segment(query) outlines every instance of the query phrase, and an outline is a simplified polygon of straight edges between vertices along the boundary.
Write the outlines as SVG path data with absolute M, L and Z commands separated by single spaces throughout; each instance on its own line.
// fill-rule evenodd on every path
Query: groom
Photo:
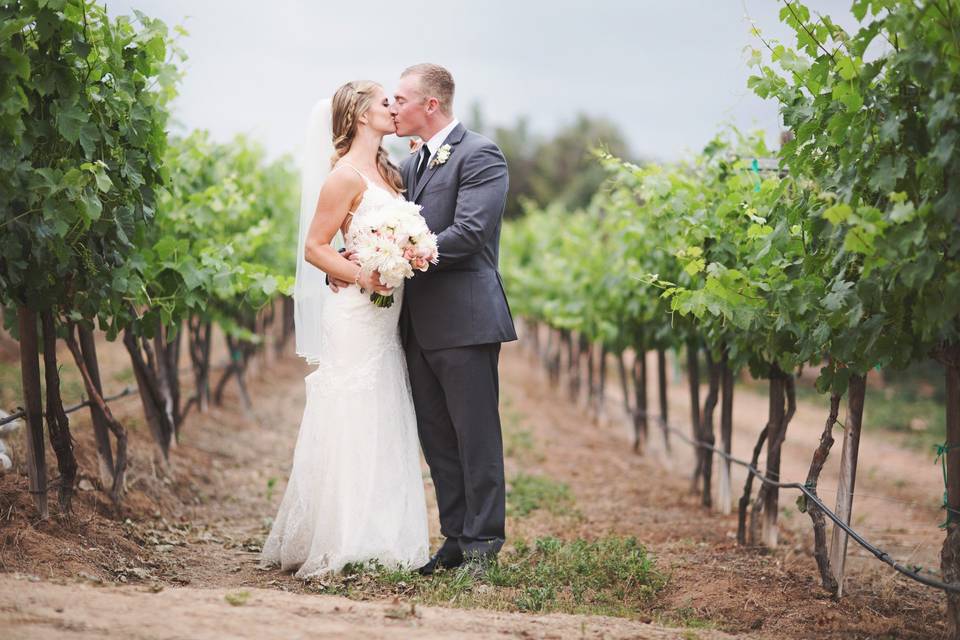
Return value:
M 501 343 L 517 339 L 497 266 L 501 225 L 508 186 L 507 165 L 499 148 L 490 140 L 465 128 L 453 115 L 454 81 L 448 70 L 436 64 L 418 64 L 403 71 L 390 109 L 399 136 L 417 136 L 425 143 L 401 164 L 407 199 L 418 204 L 430 229 L 438 236 L 439 262 L 406 282 L 399 324 L 406 355 L 421 445 L 435 485 L 444 542 L 419 573 L 428 575 L 440 568 L 451 568 L 469 562 L 481 573 L 502 547 L 505 536 L 505 487 L 502 440 L 498 407 L 498 360 Z
M 502 219 L 508 187 L 508 173 L 504 156 L 493 142 L 467 129 L 453 115 L 454 81 L 449 71 L 436 64 L 418 64 L 403 71 L 391 110 L 399 136 L 417 136 L 425 143 L 401 165 L 407 199 L 422 206 L 422 214 L 431 230 L 438 235 L 439 262 L 406 283 L 400 321 L 422 448 L 436 488 L 443 544 L 420 572 L 426 575 L 470 561 L 481 569 L 497 555 L 505 539 L 505 487 L 502 440 L 498 404 L 498 360 L 501 343 L 517 339 L 497 266 Z

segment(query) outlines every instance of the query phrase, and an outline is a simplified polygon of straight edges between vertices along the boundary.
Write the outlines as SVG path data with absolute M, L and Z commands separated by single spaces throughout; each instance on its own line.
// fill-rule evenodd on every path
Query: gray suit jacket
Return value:
M 439 262 L 406 282 L 400 324 L 401 333 L 405 341 L 411 330 L 422 348 L 430 350 L 511 341 L 517 338 L 498 268 L 499 242 L 508 186 L 508 174 L 505 158 L 496 143 L 458 124 L 443 142 L 452 148 L 445 164 L 426 168 L 420 180 L 416 180 L 417 154 L 412 154 L 400 165 L 407 191 L 406 198 L 422 206 L 422 213 L 430 229 L 438 236 Z

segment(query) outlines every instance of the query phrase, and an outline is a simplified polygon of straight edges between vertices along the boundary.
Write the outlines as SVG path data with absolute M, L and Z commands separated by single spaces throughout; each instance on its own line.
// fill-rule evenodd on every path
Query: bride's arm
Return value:
M 365 186 L 361 178 L 353 172 L 335 172 L 330 174 L 321 188 L 314 214 L 305 242 L 304 255 L 306 261 L 337 280 L 358 284 L 365 289 L 384 293 L 390 290 L 380 285 L 378 277 L 361 275 L 359 265 L 345 258 L 331 247 L 330 243 L 343 223 L 353 205 L 359 200 Z

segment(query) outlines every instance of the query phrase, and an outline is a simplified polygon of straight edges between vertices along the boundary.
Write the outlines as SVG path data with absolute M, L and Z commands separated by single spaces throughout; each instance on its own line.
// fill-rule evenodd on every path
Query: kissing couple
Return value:
M 499 243 L 509 180 L 505 156 L 494 142 L 464 127 L 453 114 L 455 84 L 450 71 L 436 64 L 417 64 L 403 71 L 390 98 L 383 86 L 371 81 L 348 82 L 314 108 L 308 128 L 303 168 L 297 274 L 294 292 L 297 354 L 318 367 L 306 377 L 306 400 L 287 486 L 261 555 L 262 565 L 277 565 L 303 578 L 341 570 L 348 563 L 376 562 L 385 567 L 415 569 L 426 575 L 465 564 L 476 577 L 495 559 L 505 540 L 505 482 L 499 400 L 498 362 L 501 343 L 517 339 L 498 267 Z M 381 223 L 399 203 L 413 203 L 436 240 L 435 263 L 390 287 L 358 258 L 361 231 Z M 436 493 L 442 542 L 432 555 L 418 441 L 428 466 Z M 390 134 L 422 140 L 398 167 L 390 159 L 381 141 Z M 384 308 L 371 302 L 371 293 L 392 297 L 393 304 Z

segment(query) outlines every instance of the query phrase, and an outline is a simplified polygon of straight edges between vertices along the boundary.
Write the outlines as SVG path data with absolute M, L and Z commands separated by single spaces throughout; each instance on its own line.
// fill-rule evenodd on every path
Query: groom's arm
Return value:
M 501 218 L 509 184 L 506 160 L 498 147 L 490 142 L 472 153 L 463 163 L 453 223 L 438 234 L 439 262 L 430 269 L 441 270 L 481 251 L 494 233 Z

